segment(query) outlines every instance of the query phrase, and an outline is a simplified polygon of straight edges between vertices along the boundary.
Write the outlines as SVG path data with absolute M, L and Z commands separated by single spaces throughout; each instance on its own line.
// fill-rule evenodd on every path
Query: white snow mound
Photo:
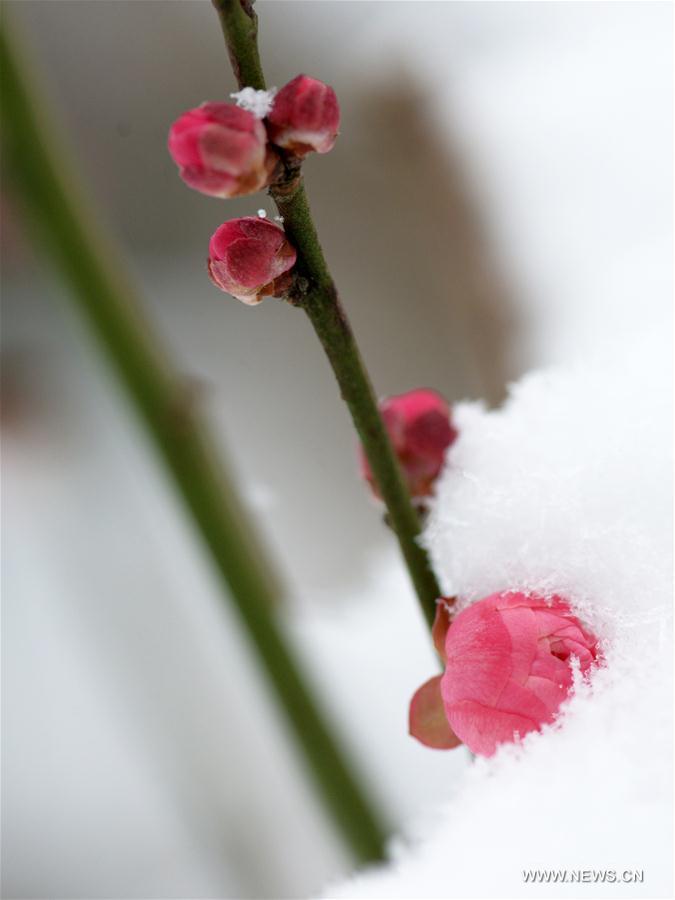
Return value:
M 661 336 L 654 335 L 615 354 L 613 359 L 531 374 L 514 387 L 502 409 L 488 412 L 478 404 L 462 404 L 455 410 L 460 437 L 451 450 L 425 538 L 447 593 L 458 595 L 463 606 L 500 589 L 519 588 L 562 594 L 603 640 L 606 663 L 569 701 L 556 723 L 541 734 L 530 734 L 523 745 L 503 747 L 492 760 L 477 760 L 451 787 L 439 782 L 438 804 L 417 826 L 417 839 L 396 848 L 391 864 L 356 876 L 326 894 L 333 898 L 538 897 L 671 897 L 672 622 L 671 381 L 668 350 L 661 352 Z M 525 883 L 523 871 L 553 869 L 564 883 Z

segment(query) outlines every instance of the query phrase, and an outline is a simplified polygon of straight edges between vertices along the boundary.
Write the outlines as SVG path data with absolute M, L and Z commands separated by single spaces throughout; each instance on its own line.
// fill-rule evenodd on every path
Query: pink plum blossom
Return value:
M 558 596 L 546 599 L 537 595 L 515 591 L 504 591 L 475 602 L 456 616 L 448 628 L 445 640 L 445 671 L 440 682 L 440 692 L 446 717 L 452 732 L 476 754 L 491 756 L 500 744 L 510 742 L 553 721 L 561 704 L 572 690 L 573 676 L 572 660 L 576 659 L 580 673 L 585 675 L 598 659 L 599 651 L 596 637 L 583 626 L 566 601 Z
M 430 389 L 421 388 L 384 399 L 380 403 L 380 411 L 395 452 L 401 465 L 410 495 L 415 498 L 430 496 L 433 492 L 434 483 L 443 466 L 446 451 L 458 434 L 451 422 L 449 406 L 440 394 Z M 380 497 L 379 491 L 362 446 L 360 452 L 361 475 L 368 481 L 375 496 Z
M 272 142 L 298 156 L 303 156 L 312 151 L 328 153 L 334 145 L 339 128 L 340 112 L 334 89 L 320 81 L 305 75 L 299 75 L 276 93 L 272 108 L 267 118 L 269 138 Z
M 266 296 L 279 296 L 290 283 L 289 271 L 296 261 L 296 251 L 287 239 L 282 228 L 266 219 L 258 217 L 244 217 L 226 222 L 217 229 L 210 240 L 209 249 L 208 271 L 212 281 L 217 287 L 249 305 L 256 305 Z
M 267 135 L 263 123 L 250 112 L 232 104 L 217 102 L 207 102 L 182 114 L 171 127 L 168 142 L 169 151 L 180 170 L 180 175 L 187 185 L 207 195 L 226 198 L 253 193 L 266 186 L 278 161 L 278 156 L 267 143 Z

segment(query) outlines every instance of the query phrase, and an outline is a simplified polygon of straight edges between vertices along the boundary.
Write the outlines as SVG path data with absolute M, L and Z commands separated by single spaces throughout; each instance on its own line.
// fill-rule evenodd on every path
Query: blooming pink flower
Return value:
M 446 666 L 440 684 L 440 691 L 447 720 L 452 730 L 474 753 L 491 756 L 499 744 L 512 741 L 551 722 L 572 688 L 572 658 L 576 658 L 582 675 L 597 661 L 599 652 L 596 637 L 583 627 L 564 599 L 555 596 L 548 601 L 534 594 L 507 591 L 494 594 L 473 604 L 457 615 L 448 628 L 445 644 Z
M 226 222 L 217 229 L 210 240 L 208 267 L 209 275 L 216 286 L 249 305 L 256 305 L 266 296 L 279 295 L 290 282 L 289 272 L 296 260 L 296 250 L 288 241 L 282 228 L 264 218 L 256 217 L 244 217 Z
M 449 406 L 441 395 L 431 389 L 415 389 L 403 394 L 390 397 L 380 402 L 380 411 L 395 452 L 402 467 L 409 492 L 414 498 L 432 495 L 434 483 L 442 468 L 447 448 L 456 438 L 457 432 L 451 423 Z M 361 446 L 360 451 L 361 474 L 369 483 L 375 496 L 380 496 L 379 491 L 364 451 Z
M 179 168 L 182 179 L 191 187 L 205 194 L 226 198 L 252 193 L 265 187 L 278 160 L 277 154 L 268 146 L 264 124 L 250 112 L 231 104 L 219 102 L 207 102 L 182 114 L 171 127 L 168 142 L 169 152 Z
M 323 153 L 329 152 L 334 145 L 338 131 L 340 119 L 340 111 L 334 89 L 320 81 L 304 75 L 299 75 L 281 89 L 275 96 L 273 106 L 267 118 L 269 136 L 273 143 L 290 151 L 298 156 L 303 156 L 312 151 Z

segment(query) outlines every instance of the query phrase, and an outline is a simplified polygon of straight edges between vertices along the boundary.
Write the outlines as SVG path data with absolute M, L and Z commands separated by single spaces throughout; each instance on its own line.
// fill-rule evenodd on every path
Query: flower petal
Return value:
M 523 716 L 507 712 L 503 712 L 488 708 L 469 699 L 459 702 L 446 711 L 453 731 L 466 745 L 471 751 L 479 755 L 492 756 L 500 743 L 513 743 L 517 736 L 522 738 L 528 732 L 537 730 L 537 723 Z
M 458 614 L 448 632 L 445 649 L 447 657 L 446 667 L 441 687 L 446 708 L 458 701 L 470 699 L 487 706 L 494 705 L 511 676 L 511 640 L 508 632 L 502 621 L 501 614 L 494 609 L 493 604 L 481 602 L 473 605 Z

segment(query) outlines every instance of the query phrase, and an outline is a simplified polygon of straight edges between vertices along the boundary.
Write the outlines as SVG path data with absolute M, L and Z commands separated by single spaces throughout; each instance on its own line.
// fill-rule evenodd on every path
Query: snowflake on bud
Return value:
M 266 296 L 281 296 L 290 284 L 290 271 L 296 260 L 296 251 L 287 239 L 282 228 L 265 218 L 250 216 L 225 222 L 216 231 L 210 240 L 208 267 L 210 278 L 216 286 L 248 305 L 256 305 Z
M 235 100 L 237 106 L 252 113 L 256 118 L 261 119 L 265 118 L 269 113 L 272 108 L 277 90 L 275 87 L 268 90 L 257 90 L 251 87 L 244 87 L 239 91 L 230 94 L 230 97 Z
M 322 82 L 305 75 L 299 75 L 278 91 L 267 119 L 269 136 L 272 142 L 297 156 L 301 157 L 312 151 L 325 154 L 330 151 L 334 145 L 338 133 L 340 118 L 340 112 L 337 98 L 333 89 Z
M 207 102 L 182 114 L 170 129 L 168 144 L 169 152 L 179 168 L 181 177 L 188 186 L 207 195 L 226 198 L 253 193 L 267 186 L 278 161 L 278 156 L 268 144 L 264 125 L 251 112 L 229 103 Z

